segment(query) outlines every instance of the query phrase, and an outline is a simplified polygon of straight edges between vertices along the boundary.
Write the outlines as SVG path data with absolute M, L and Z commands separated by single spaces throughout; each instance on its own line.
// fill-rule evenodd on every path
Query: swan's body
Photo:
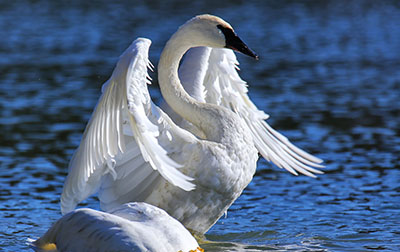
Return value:
M 205 233 L 219 218 L 242 192 L 254 175 L 259 152 L 268 159 L 292 172 L 298 171 L 309 175 L 318 171 L 311 167 L 319 167 L 320 160 L 296 148 L 264 122 L 267 117 L 263 112 L 258 110 L 248 97 L 245 85 L 235 70 L 236 57 L 222 49 L 204 49 L 199 55 L 203 64 L 192 70 L 198 74 L 183 78 L 187 91 L 182 87 L 178 74 L 179 63 L 183 55 L 192 47 L 233 48 L 251 56 L 256 57 L 234 33 L 230 25 L 221 19 L 210 15 L 196 16 L 179 28 L 167 43 L 162 53 L 158 67 L 159 84 L 164 98 L 168 104 L 170 113 L 179 126 L 165 113 L 152 103 L 146 85 L 147 81 L 148 51 L 151 42 L 146 39 L 137 39 L 122 55 L 112 76 L 103 88 L 103 94 L 86 129 L 80 146 L 71 160 L 69 174 L 64 186 L 61 203 L 63 213 L 73 210 L 77 203 L 98 190 L 102 208 L 106 210 L 127 202 L 144 201 L 163 209 L 195 233 Z M 187 57 L 183 67 L 197 66 L 193 55 Z M 226 60 L 219 63 L 219 57 Z
M 66 251 L 70 252 L 77 251 L 83 251 L 87 252 L 92 251 L 98 252 L 121 251 L 132 251 L 136 252 L 143 251 L 162 252 L 169 251 L 198 252 L 203 251 L 188 230 L 180 223 L 167 214 L 164 210 L 155 207 L 145 203 L 129 203 L 121 206 L 108 213 L 98 211 L 86 208 L 78 209 L 65 215 L 61 218 L 38 240 L 31 242 L 31 246 L 38 251 Z

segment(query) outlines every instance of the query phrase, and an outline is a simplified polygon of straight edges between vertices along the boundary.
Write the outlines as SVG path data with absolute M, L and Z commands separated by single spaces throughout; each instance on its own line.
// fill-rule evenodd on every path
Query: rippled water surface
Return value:
M 83 130 L 100 93 L 101 84 L 109 77 L 118 57 L 134 38 L 142 35 L 153 40 L 150 55 L 152 62 L 156 65 L 163 45 L 176 28 L 195 14 L 208 13 L 219 15 L 231 23 L 240 35 L 260 56 L 259 62 L 239 55 L 242 77 L 250 84 L 250 96 L 258 106 L 271 115 L 269 122 L 299 146 L 324 159 L 327 166 L 324 174 L 315 179 L 302 176 L 296 177 L 260 159 L 254 180 L 221 220 L 206 235 L 213 242 L 202 246 L 209 251 L 400 251 L 400 28 L 400 4 L 396 1 L 210 1 L 198 2 L 153 0 L 149 1 L 98 1 L 90 3 L 83 1 L 3 1 L 0 5 L 0 214 L 0 251 L 20 251 L 29 250 L 25 243 L 27 237 L 40 237 L 60 215 L 58 203 L 69 159 L 79 142 Z M 156 84 L 150 89 L 157 102 L 160 96 Z M 98 208 L 96 198 L 91 198 L 84 205 Z

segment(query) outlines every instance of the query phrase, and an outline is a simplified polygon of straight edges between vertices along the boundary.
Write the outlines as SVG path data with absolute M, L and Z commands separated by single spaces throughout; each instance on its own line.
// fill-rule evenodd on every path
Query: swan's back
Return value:
M 107 213 L 85 208 L 76 210 L 64 216 L 53 225 L 44 236 L 32 244 L 39 250 L 53 243 L 56 245 L 58 251 L 84 251 L 88 252 L 131 251 L 151 251 L 155 252 L 176 251 L 197 251 L 198 245 L 196 241 L 186 229 L 176 220 L 172 218 L 164 211 L 148 204 L 144 203 L 130 203 L 119 207 L 111 213 Z

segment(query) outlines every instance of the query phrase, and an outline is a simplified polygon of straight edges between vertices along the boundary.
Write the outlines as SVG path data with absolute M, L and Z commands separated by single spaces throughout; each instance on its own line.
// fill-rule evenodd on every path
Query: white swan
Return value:
M 179 62 L 186 51 L 193 47 L 229 48 L 251 56 L 257 57 L 240 39 L 229 24 L 217 17 L 209 15 L 201 15 L 195 17 L 180 27 L 167 43 L 161 55 L 158 67 L 159 83 L 163 97 L 169 105 L 179 116 L 175 115 L 174 119 L 184 118 L 179 127 L 158 107 L 152 103 L 146 85 L 149 81 L 147 68 L 150 64 L 147 56 L 151 41 L 142 38 L 136 39 L 121 56 L 111 77 L 103 86 L 103 93 L 87 126 L 79 147 L 72 158 L 61 198 L 61 207 L 63 214 L 72 211 L 79 202 L 98 191 L 102 209 L 107 210 L 126 202 L 143 201 L 162 208 L 193 232 L 203 234 L 218 220 L 248 184 L 254 175 L 259 152 L 267 159 L 294 173 L 299 172 L 310 175 L 320 172 L 312 167 L 320 167 L 320 160 L 296 148 L 285 138 L 263 121 L 268 117 L 249 100 L 245 85 L 235 70 L 236 59 L 232 52 L 221 49 L 212 49 L 209 54 L 200 54 L 201 60 L 190 54 L 184 64 L 198 77 L 185 78 L 187 90 L 193 84 L 192 98 L 183 88 L 178 75 Z
M 65 215 L 56 222 L 42 237 L 35 241 L 28 239 L 29 245 L 37 251 L 83 251 L 88 252 L 93 251 L 97 252 L 122 251 L 133 251 L 137 252 L 142 251 L 163 252 L 167 251 L 198 252 L 205 251 L 199 247 L 195 239 L 183 225 L 171 217 L 163 210 L 145 203 L 127 203 L 115 209 L 109 213 L 102 212 L 86 208 L 78 209 Z

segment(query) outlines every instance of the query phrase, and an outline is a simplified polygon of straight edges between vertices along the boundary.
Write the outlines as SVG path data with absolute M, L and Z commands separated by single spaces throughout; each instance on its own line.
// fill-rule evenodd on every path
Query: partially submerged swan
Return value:
M 294 146 L 284 137 L 273 129 L 264 121 L 268 116 L 254 105 L 248 97 L 245 82 L 240 79 L 235 68 L 236 58 L 232 52 L 222 48 L 228 48 L 258 58 L 235 33 L 230 25 L 220 18 L 209 15 L 200 15 L 186 22 L 168 41 L 160 57 L 158 68 L 159 85 L 163 96 L 172 111 L 177 124 L 162 110 L 152 102 L 146 85 L 149 81 L 147 69 L 151 64 L 148 59 L 150 40 L 142 38 L 136 39 L 121 56 L 111 77 L 103 86 L 103 93 L 87 126 L 79 147 L 72 158 L 61 198 L 61 209 L 64 214 L 74 209 L 79 202 L 98 191 L 102 209 L 107 210 L 126 202 L 143 201 L 162 208 L 193 232 L 203 234 L 223 215 L 252 179 L 255 172 L 259 152 L 267 159 L 295 174 L 299 172 L 311 176 L 319 170 L 321 160 L 308 154 Z M 184 54 L 192 47 L 209 47 L 209 53 L 202 53 L 198 56 L 188 55 L 182 68 L 188 70 L 181 72 L 186 88 L 193 96 L 189 95 L 182 86 L 178 73 L 179 63 Z
M 65 215 L 56 222 L 42 237 L 35 241 L 30 240 L 30 246 L 37 251 L 66 251 L 70 252 L 77 251 L 94 252 L 125 251 L 140 252 L 142 251 L 163 252 L 167 251 L 198 252 L 204 251 L 199 246 L 197 242 L 187 229 L 180 223 L 169 215 L 163 210 L 145 203 L 127 203 L 115 209 L 108 213 L 86 208 L 77 209 Z

